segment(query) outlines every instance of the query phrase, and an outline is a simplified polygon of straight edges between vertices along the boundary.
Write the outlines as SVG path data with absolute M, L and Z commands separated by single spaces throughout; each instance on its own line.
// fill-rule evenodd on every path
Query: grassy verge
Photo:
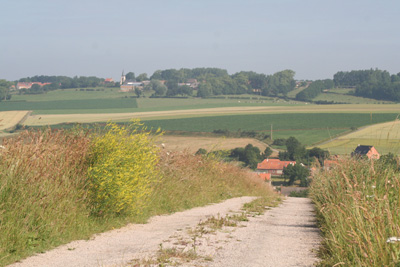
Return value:
M 323 261 L 322 266 L 399 266 L 400 262 L 400 175 L 396 167 L 389 166 L 379 162 L 361 161 L 349 159 L 343 159 L 337 168 L 323 172 L 314 177 L 310 194 L 317 207 L 319 220 L 324 239 L 324 245 L 321 250 Z
M 173 153 L 159 152 L 159 159 L 155 165 L 157 176 L 150 179 L 151 183 L 146 183 L 146 192 L 150 192 L 147 198 L 136 198 L 140 203 L 134 204 L 137 209 L 132 212 L 121 213 L 119 209 L 115 212 L 98 212 L 93 205 L 93 194 L 89 190 L 98 190 L 98 186 L 104 184 L 102 179 L 96 184 L 88 177 L 93 177 L 93 167 L 103 163 L 98 158 L 93 156 L 93 137 L 81 131 L 55 131 L 48 130 L 40 132 L 25 132 L 17 137 L 3 140 L 4 149 L 0 147 L 0 266 L 14 262 L 35 253 L 41 252 L 72 240 L 88 238 L 95 233 L 122 226 L 129 222 L 145 222 L 151 215 L 164 214 L 199 206 L 237 196 L 248 195 L 260 195 L 274 203 L 276 196 L 266 184 L 246 171 L 234 166 L 222 163 L 215 159 L 208 157 L 195 156 L 179 152 Z M 116 163 L 109 166 L 109 161 L 104 161 L 104 168 L 107 172 L 125 164 L 125 157 L 114 157 Z M 133 179 L 144 179 L 138 174 L 141 164 L 135 167 Z M 116 190 L 116 195 L 119 195 L 119 188 L 109 184 L 110 194 Z M 105 155 L 120 155 L 125 149 L 105 153 Z M 140 145 L 153 146 L 140 137 Z M 122 176 L 115 181 L 120 182 L 127 176 Z M 128 160 L 129 167 L 132 168 L 132 160 Z M 110 145 L 110 150 L 119 146 Z M 150 149 L 148 153 L 153 154 L 154 149 Z M 130 199 L 129 194 L 123 197 Z M 113 140 L 119 142 L 123 138 Z M 104 198 L 103 191 L 99 191 Z

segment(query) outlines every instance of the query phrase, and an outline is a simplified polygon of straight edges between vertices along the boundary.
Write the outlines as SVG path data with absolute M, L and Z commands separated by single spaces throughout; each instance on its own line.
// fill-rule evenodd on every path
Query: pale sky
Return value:
M 0 79 L 14 80 L 24 77 L 38 75 L 93 76 L 118 79 L 122 71 L 151 74 L 156 70 L 174 68 L 216 67 L 226 69 L 232 74 L 241 70 L 269 74 L 286 69 L 293 69 L 296 73 L 295 79 L 317 79 L 332 78 L 337 71 L 343 71 L 376 68 L 388 71 L 392 74 L 400 72 L 400 0 L 394 0 L 185 0 L 32 0 L 0 0 Z

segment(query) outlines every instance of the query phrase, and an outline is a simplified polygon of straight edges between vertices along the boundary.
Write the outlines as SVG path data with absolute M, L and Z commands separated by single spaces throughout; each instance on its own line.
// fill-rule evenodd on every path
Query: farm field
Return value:
M 374 104 L 389 103 L 393 103 L 389 101 L 378 100 L 374 99 L 366 98 L 350 95 L 331 93 L 321 93 L 321 94 L 314 98 L 313 101 L 332 101 L 340 103 L 357 104 Z
M 29 115 L 29 111 L 8 111 L 4 112 L 0 112 L 0 132 L 14 128 L 15 126 L 23 120 Z
M 333 154 L 349 154 L 356 148 L 358 144 L 365 145 L 373 145 L 377 149 L 380 154 L 386 154 L 390 152 L 394 154 L 400 154 L 400 120 L 390 122 L 372 125 L 364 128 L 360 130 L 340 137 L 332 141 L 320 145 L 321 148 L 330 150 Z
M 9 101 L 0 102 L 0 111 L 23 110 L 32 110 L 37 112 L 39 110 L 45 111 L 68 110 L 73 113 L 82 110 L 88 111 L 93 110 L 98 110 L 104 113 L 104 110 L 115 109 L 128 109 L 132 111 L 137 108 L 137 103 L 135 98 L 115 98 L 111 99 L 93 99 L 71 100 L 38 101 L 23 101 L 19 102 Z
M 159 128 L 169 131 L 206 132 L 211 132 L 215 130 L 228 130 L 232 132 L 243 131 L 256 131 L 270 134 L 271 125 L 273 125 L 273 138 L 286 138 L 294 136 L 305 145 L 311 145 L 320 141 L 330 139 L 338 135 L 366 125 L 387 121 L 393 121 L 398 115 L 393 113 L 385 114 L 368 114 L 346 113 L 323 113 L 319 114 L 313 113 L 297 113 L 295 114 L 260 114 L 205 117 L 197 117 L 180 119 L 158 120 L 150 120 L 144 122 L 148 127 Z
M 87 113 L 77 114 L 47 114 L 30 116 L 25 123 L 27 126 L 36 126 L 51 125 L 63 123 L 79 123 L 102 122 L 111 120 L 116 121 L 128 121 L 133 118 L 139 118 L 143 120 L 168 119 L 211 116 L 232 115 L 255 114 L 259 113 L 270 114 L 293 113 L 366 113 L 370 114 L 387 113 L 400 113 L 400 105 L 396 104 L 388 105 L 312 105 L 270 106 L 244 106 L 217 108 L 192 109 L 182 110 L 172 110 L 143 112 L 107 113 L 104 109 L 104 113 L 92 114 Z
M 165 149 L 169 151 L 181 151 L 185 150 L 191 153 L 194 153 L 198 151 L 198 149 L 203 148 L 208 151 L 223 150 L 227 150 L 232 149 L 238 147 L 244 147 L 248 144 L 258 147 L 263 152 L 267 146 L 266 144 L 262 142 L 255 139 L 249 138 L 235 138 L 213 137 L 201 137 L 179 136 L 163 135 L 158 143 L 165 143 Z

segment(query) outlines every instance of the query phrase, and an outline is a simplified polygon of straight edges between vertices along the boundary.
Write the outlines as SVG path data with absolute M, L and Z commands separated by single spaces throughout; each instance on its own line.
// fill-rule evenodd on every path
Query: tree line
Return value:
M 294 78 L 295 72 L 291 70 L 284 70 L 271 75 L 267 75 L 249 71 L 242 71 L 229 76 L 227 70 L 216 68 L 197 68 L 191 69 L 183 68 L 178 70 L 176 69 L 157 70 L 148 79 L 146 74 L 140 74 L 137 78 L 133 72 L 126 73 L 126 79 L 138 81 L 150 80 L 152 84 L 148 84 L 144 89 L 151 89 L 155 91 L 155 96 L 174 96 L 178 95 L 185 96 L 192 96 L 194 91 L 183 85 L 177 85 L 180 83 L 185 83 L 192 79 L 198 80 L 197 97 L 208 97 L 221 95 L 256 94 L 266 96 L 276 96 L 280 95 L 285 96 L 296 87 Z
M 400 73 L 390 75 L 390 73 L 384 70 L 374 69 L 370 69 L 368 70 L 355 70 L 347 72 L 340 71 L 335 74 L 333 79 L 335 86 L 340 87 L 355 87 L 354 95 L 381 100 L 400 101 Z

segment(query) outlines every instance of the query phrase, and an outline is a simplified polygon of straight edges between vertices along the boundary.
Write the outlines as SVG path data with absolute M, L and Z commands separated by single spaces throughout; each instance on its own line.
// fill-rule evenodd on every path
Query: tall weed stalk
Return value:
M 328 171 L 322 171 L 314 178 L 310 194 L 316 205 L 321 226 L 324 237 L 324 246 L 321 253 L 324 259 L 322 264 L 328 266 L 400 266 L 400 174 L 396 167 L 384 163 L 365 160 L 346 159 L 342 160 L 336 168 Z

